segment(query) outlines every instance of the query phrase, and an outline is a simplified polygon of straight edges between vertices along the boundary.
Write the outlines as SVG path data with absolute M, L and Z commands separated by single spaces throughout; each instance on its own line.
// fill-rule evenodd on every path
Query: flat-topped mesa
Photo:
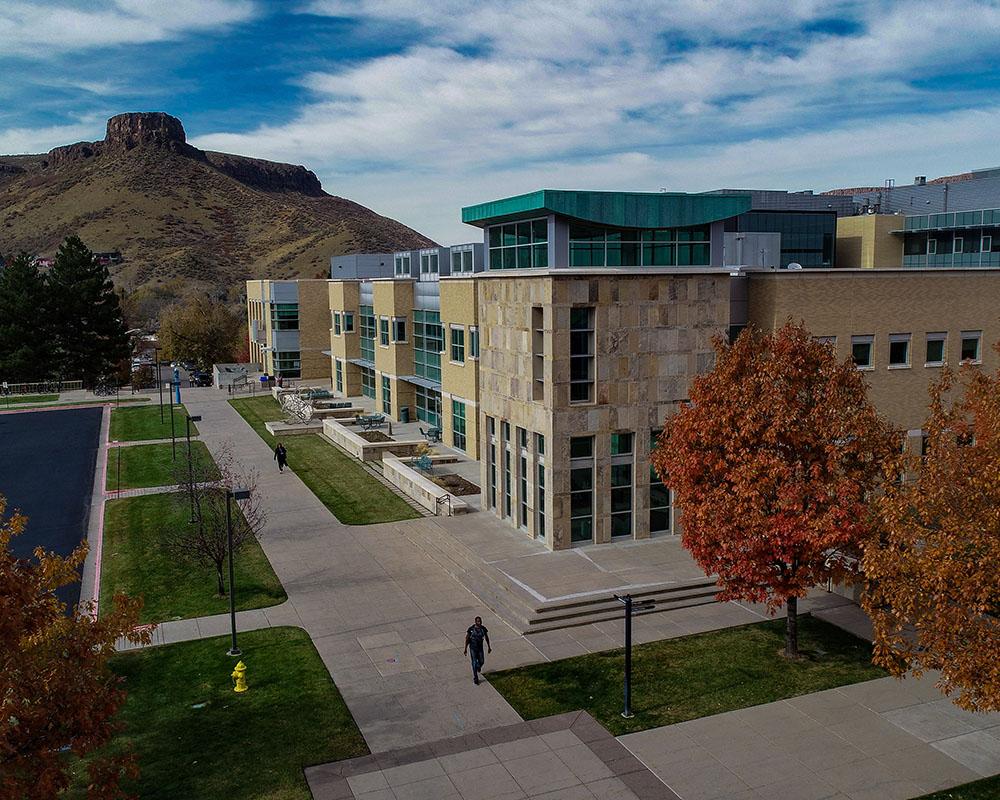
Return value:
M 104 143 L 107 148 L 128 150 L 141 145 L 152 145 L 179 151 L 185 150 L 186 137 L 183 125 L 179 119 L 162 112 L 136 112 L 119 114 L 110 118 L 107 123 L 106 135 Z

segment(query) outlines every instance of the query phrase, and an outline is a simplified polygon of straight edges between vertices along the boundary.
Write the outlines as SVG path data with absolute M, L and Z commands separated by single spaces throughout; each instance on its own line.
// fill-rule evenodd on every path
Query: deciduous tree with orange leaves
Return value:
M 83 544 L 68 559 L 36 549 L 33 559 L 20 559 L 11 554 L 10 541 L 24 530 L 26 519 L 17 513 L 6 517 L 6 499 L 0 495 L 0 800 L 51 800 L 70 784 L 68 755 L 86 756 L 108 742 L 116 729 L 113 717 L 126 696 L 118 680 L 106 665 L 119 636 L 136 643 L 149 641 L 149 632 L 136 630 L 141 601 L 116 596 L 114 607 L 95 620 L 88 606 L 79 607 L 69 614 L 55 595 L 55 589 L 79 580 L 79 571 L 87 551 Z M 135 763 L 127 756 L 117 755 L 90 759 L 87 796 L 92 800 L 108 800 L 125 796 L 121 789 L 122 778 L 135 773 Z
M 861 602 L 874 621 L 875 661 L 899 676 L 909 669 L 918 675 L 928 670 L 940 670 L 939 685 L 948 696 L 957 692 L 956 704 L 970 711 L 1000 711 L 1000 472 L 1000 373 L 991 376 L 970 365 L 959 375 L 947 370 L 930 389 L 930 414 L 925 428 L 926 442 L 924 457 L 914 455 L 907 480 L 889 489 L 879 503 L 879 532 L 865 547 L 863 567 L 868 582 Z
M 764 602 L 772 612 L 787 605 L 786 656 L 797 657 L 797 601 L 812 587 L 829 579 L 840 580 L 856 570 L 855 548 L 869 532 L 871 496 L 897 468 L 899 437 L 869 402 L 864 378 L 850 361 L 839 361 L 830 345 L 816 341 L 803 326 L 789 322 L 772 334 L 746 328 L 732 345 L 719 338 L 715 340 L 716 362 L 713 370 L 692 379 L 689 402 L 668 420 L 652 458 L 655 469 L 673 492 L 683 529 L 682 542 L 706 573 L 718 575 L 719 599 Z

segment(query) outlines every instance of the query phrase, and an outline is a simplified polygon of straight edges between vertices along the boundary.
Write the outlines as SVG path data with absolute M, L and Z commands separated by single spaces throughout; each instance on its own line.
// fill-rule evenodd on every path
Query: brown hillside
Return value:
M 110 119 L 105 140 L 56 148 L 45 155 L 0 156 L 0 253 L 26 252 L 51 257 L 64 237 L 77 233 L 93 251 L 121 251 L 125 263 L 110 266 L 116 284 L 141 296 L 158 296 L 161 303 L 190 291 L 215 291 L 235 302 L 242 293 L 242 281 L 256 277 L 311 277 L 328 273 L 330 256 L 352 252 L 375 252 L 431 245 L 432 241 L 413 230 L 351 201 L 325 193 L 315 175 L 304 167 L 200 150 L 187 144 L 180 120 L 162 113 L 122 114 Z

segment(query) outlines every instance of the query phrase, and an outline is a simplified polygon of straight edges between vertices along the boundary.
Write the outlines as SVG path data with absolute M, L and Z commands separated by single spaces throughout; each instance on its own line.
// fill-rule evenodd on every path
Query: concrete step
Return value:
M 436 524 L 429 523 L 425 525 L 407 525 L 403 533 L 420 549 L 488 607 L 520 633 L 529 634 L 621 619 L 622 607 L 610 591 L 552 601 L 539 601 L 502 573 L 485 562 Z M 676 582 L 644 587 L 631 592 L 636 600 L 655 601 L 655 608 L 637 614 L 664 613 L 690 607 L 715 603 L 716 585 L 712 578 L 701 578 L 681 583 Z

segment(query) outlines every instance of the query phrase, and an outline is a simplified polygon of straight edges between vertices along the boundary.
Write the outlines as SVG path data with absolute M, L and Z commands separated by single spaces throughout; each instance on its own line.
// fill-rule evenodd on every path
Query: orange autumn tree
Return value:
M 17 513 L 6 517 L 6 499 L 0 495 L 0 800 L 51 800 L 70 784 L 68 754 L 84 757 L 109 742 L 116 728 L 113 718 L 125 695 L 118 678 L 109 671 L 107 661 L 119 636 L 136 643 L 149 641 L 149 633 L 135 632 L 142 601 L 116 597 L 114 607 L 95 621 L 87 607 L 79 607 L 70 615 L 55 595 L 55 589 L 76 582 L 87 551 L 84 544 L 66 559 L 36 548 L 33 559 L 19 559 L 12 554 L 9 543 L 25 528 L 26 519 Z M 90 759 L 87 797 L 91 800 L 107 800 L 124 796 L 120 788 L 122 778 L 135 773 L 134 761 L 125 754 Z
M 839 361 L 830 345 L 815 341 L 805 327 L 789 322 L 771 335 L 747 328 L 731 346 L 720 338 L 715 339 L 716 363 L 711 371 L 692 379 L 689 402 L 668 420 L 652 458 L 656 470 L 673 492 L 683 528 L 682 542 L 706 573 L 718 575 L 719 599 L 763 602 L 771 612 L 787 605 L 786 656 L 797 656 L 797 602 L 810 588 L 829 579 L 840 580 L 857 569 L 852 552 L 869 531 L 869 497 L 891 471 L 900 439 L 869 402 L 864 378 L 850 361 Z
M 924 457 L 915 456 L 906 481 L 890 489 L 879 503 L 880 534 L 866 543 L 863 568 L 868 582 L 861 601 L 874 623 L 875 661 L 899 676 L 911 669 L 917 676 L 928 670 L 940 670 L 939 686 L 947 694 L 959 693 L 955 703 L 970 711 L 1000 711 L 1000 444 L 1000 372 L 992 376 L 967 366 L 960 377 L 947 370 L 930 391 L 930 415 L 924 431 L 927 437 Z

